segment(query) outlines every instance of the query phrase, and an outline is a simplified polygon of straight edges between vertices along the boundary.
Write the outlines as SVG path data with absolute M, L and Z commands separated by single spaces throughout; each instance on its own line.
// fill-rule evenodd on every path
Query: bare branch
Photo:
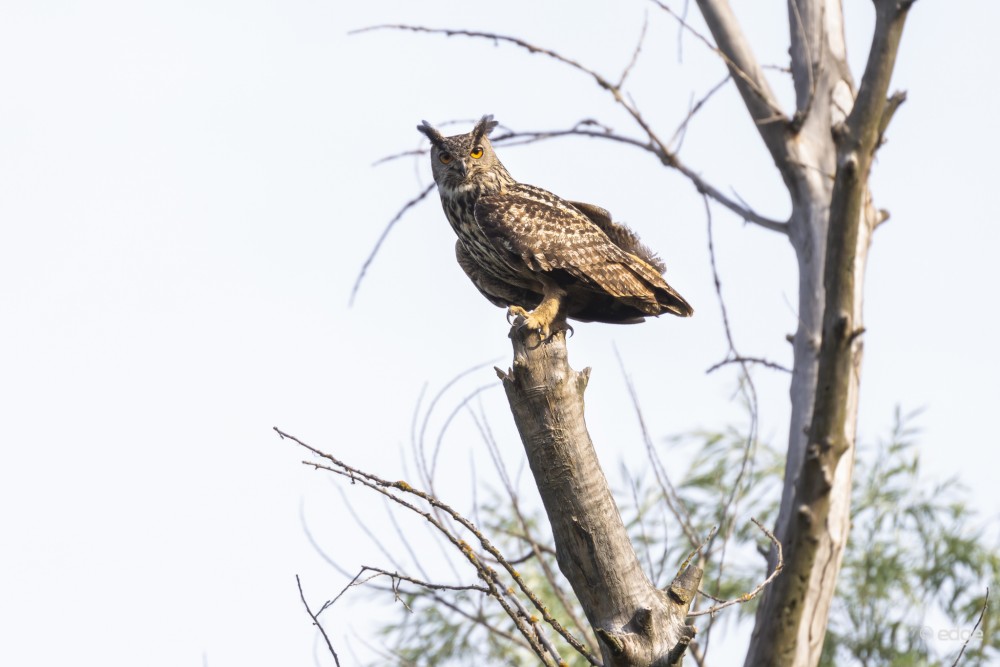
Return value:
M 788 226 L 787 222 L 775 220 L 762 215 L 726 196 L 717 188 L 708 183 L 697 173 L 683 163 L 675 153 L 666 150 L 657 145 L 610 131 L 599 131 L 583 129 L 579 124 L 573 128 L 566 130 L 536 131 L 528 132 L 512 132 L 501 136 L 497 139 L 508 139 L 525 138 L 524 143 L 566 136 L 579 136 L 608 140 L 635 146 L 653 154 L 666 166 L 675 169 L 688 178 L 700 193 L 708 196 L 737 215 L 745 221 L 776 232 L 787 234 Z M 509 142 L 508 145 L 516 145 L 518 142 Z
M 662 496 L 668 508 L 675 518 L 692 547 L 697 546 L 699 542 L 692 522 L 691 517 L 670 480 L 662 461 L 656 452 L 643 415 L 634 386 L 616 345 L 614 349 L 635 412 L 651 466 Z
M 747 442 L 740 470 L 723 512 L 723 518 L 735 502 L 751 460 L 751 456 L 757 434 L 758 412 L 758 401 L 756 389 L 750 374 L 748 365 L 744 362 L 739 362 L 744 380 L 743 391 L 750 407 L 751 417 L 750 429 L 747 435 Z M 733 358 L 738 360 L 743 358 L 736 349 L 725 301 L 722 295 L 720 278 L 715 255 L 711 208 L 707 197 L 703 197 L 707 224 L 710 262 L 715 290 L 720 307 L 725 334 L 730 354 Z M 732 523 L 726 533 L 726 542 L 728 540 L 731 530 Z M 722 567 L 720 562 L 720 576 Z
M 644 17 L 643 23 L 639 38 L 630 61 L 623 71 L 621 76 L 615 87 L 622 88 L 629 74 L 636 63 L 640 54 L 647 30 L 648 26 L 648 12 Z
M 988 608 L 989 598 L 989 588 L 987 586 L 982 609 L 973 630 L 965 640 L 958 655 L 952 665 L 952 667 L 957 667 L 958 664 L 968 645 L 971 638 L 975 635 L 976 631 L 979 627 Z
M 699 0 L 702 12 L 719 46 L 713 44 L 667 5 L 659 0 L 650 1 L 671 16 L 687 31 L 693 35 L 723 60 L 736 80 L 739 88 L 751 92 L 755 100 L 755 109 L 750 109 L 756 123 L 787 122 L 787 118 L 770 88 L 731 13 L 726 5 L 715 6 L 715 0 Z M 711 18 L 706 12 L 706 5 L 712 7 L 711 11 L 717 13 L 725 30 L 723 35 L 718 34 Z
M 413 455 L 418 467 L 418 474 L 422 484 L 434 494 L 433 482 L 435 462 L 428 463 L 426 453 L 426 438 L 431 417 L 435 409 L 446 393 L 463 378 L 487 366 L 495 364 L 497 360 L 495 359 L 468 368 L 457 374 L 441 387 L 431 400 L 427 407 L 420 424 L 419 435 L 415 431 L 419 402 L 415 409 L 411 434 Z M 436 449 L 431 458 L 436 462 Z M 442 431 L 447 428 L 447 422 Z M 465 401 L 472 397 L 468 396 Z M 450 422 L 452 417 L 446 421 Z
M 683 571 L 693 561 L 695 557 L 701 554 L 705 548 L 714 538 L 718 530 L 718 526 L 713 526 L 704 540 L 697 543 L 694 549 L 686 558 L 682 563 L 679 570 Z
M 771 531 L 766 528 L 755 518 L 751 517 L 751 521 L 765 534 L 775 547 L 777 551 L 777 563 L 774 570 L 767 578 L 751 591 L 737 598 L 726 601 L 703 610 L 688 613 L 688 617 L 693 617 L 705 615 L 713 615 L 724 608 L 738 604 L 742 604 L 753 599 L 776 578 L 783 568 L 783 556 L 781 543 L 775 537 Z
M 405 203 L 404 205 L 390 221 L 384 229 L 377 241 L 375 245 L 363 264 L 353 286 L 349 300 L 349 306 L 353 305 L 355 297 L 362 281 L 368 269 L 386 238 L 391 230 L 407 211 L 425 198 L 436 187 L 433 183 L 428 186 L 417 196 Z
M 728 364 L 738 363 L 742 365 L 747 364 L 755 364 L 788 373 L 792 373 L 792 370 L 782 365 L 763 358 L 741 356 L 729 357 L 713 365 L 706 370 L 706 374 L 709 374 Z
M 308 541 L 318 555 L 323 560 L 335 570 L 344 576 L 350 576 L 349 571 L 336 562 L 321 546 L 312 533 L 306 520 L 304 509 L 304 503 L 300 501 L 300 520 L 302 529 L 305 534 Z
M 747 222 L 755 224 L 764 228 L 788 235 L 788 223 L 776 221 L 762 216 L 751 210 L 740 205 L 703 180 L 700 176 L 689 169 L 674 158 L 674 167 L 692 181 L 700 193 L 713 199 L 741 217 Z
M 437 519 L 429 512 L 422 509 L 387 490 L 391 488 L 415 495 L 428 503 L 446 510 L 454 518 L 464 520 L 460 515 L 445 504 L 412 487 L 404 481 L 391 482 L 352 467 L 288 434 L 275 427 L 273 429 L 284 439 L 289 439 L 316 454 L 332 462 L 337 467 L 306 461 L 302 463 L 317 469 L 322 469 L 346 477 L 371 489 L 402 506 L 421 516 L 441 532 L 463 555 L 476 569 L 487 585 L 490 595 L 495 598 L 545 664 L 550 664 L 550 660 L 543 648 L 536 640 L 532 629 L 504 598 L 503 592 L 506 588 L 499 580 L 495 571 L 482 563 L 466 543 L 455 536 Z M 473 532 L 477 532 L 473 526 Z
M 450 426 L 459 413 L 468 406 L 468 403 L 485 391 L 497 389 L 497 384 L 491 382 L 490 384 L 480 386 L 464 397 L 453 409 L 446 418 L 440 430 L 434 446 L 429 474 L 432 480 L 436 473 L 438 457 L 442 448 L 443 440 Z
M 504 599 L 505 586 L 495 570 L 482 562 L 467 543 L 453 535 L 431 512 L 422 509 L 389 491 L 394 489 L 421 499 L 434 509 L 442 510 L 447 516 L 473 534 L 482 546 L 504 569 L 551 627 L 592 664 L 597 667 L 601 664 L 584 645 L 555 619 L 526 583 L 518 572 L 474 524 L 447 504 L 403 481 L 392 482 L 353 467 L 289 434 L 274 426 L 273 430 L 282 438 L 290 440 L 334 465 L 330 466 L 310 461 L 302 461 L 305 465 L 335 473 L 367 487 L 424 518 L 451 542 L 475 568 L 488 587 L 490 596 L 494 597 L 529 642 L 535 652 L 546 664 L 550 664 L 551 659 L 529 623 L 529 619 L 521 614 Z
M 731 79 L 731 75 L 728 75 L 709 89 L 707 93 L 694 104 L 690 108 L 685 118 L 675 131 L 667 145 L 674 146 L 676 141 L 676 147 L 673 149 L 675 153 L 680 151 L 684 136 L 686 136 L 686 130 L 690 122 L 697 113 L 715 93 L 722 89 L 725 84 Z
M 331 603 L 326 603 L 318 613 L 314 614 L 311 609 L 305 598 L 300 579 L 296 574 L 296 580 L 301 600 L 314 625 L 318 628 L 322 636 L 325 641 L 329 651 L 333 657 L 337 666 L 340 667 L 339 658 L 325 630 L 318 620 L 318 614 Z
M 743 483 L 753 465 L 753 454 L 757 438 L 758 420 L 759 413 L 757 392 L 747 363 L 740 362 L 741 378 L 740 389 L 749 407 L 750 422 L 739 472 L 722 509 L 723 535 L 722 546 L 716 576 L 716 587 L 721 583 L 724 573 L 729 542 L 735 529 L 736 506 L 743 492 Z M 736 348 L 722 290 L 715 252 L 711 208 L 708 198 L 703 196 L 708 236 L 708 243 L 713 282 L 721 312 L 723 325 L 730 356 L 736 359 L 742 358 Z M 709 634 L 714 619 L 714 615 L 705 634 L 706 653 Z
M 700 192 L 707 194 L 748 221 L 769 229 L 786 233 L 787 223 L 771 220 L 740 206 L 703 180 L 700 176 L 683 165 L 658 136 L 635 106 L 624 98 L 620 88 L 593 70 L 554 51 L 534 45 L 518 38 L 486 32 L 448 29 L 437 29 L 417 26 L 395 24 L 374 26 L 354 31 L 350 34 L 386 29 L 391 29 L 451 36 L 458 35 L 492 40 L 496 43 L 503 42 L 514 44 L 533 53 L 543 54 L 592 77 L 599 86 L 608 91 L 642 129 L 649 139 L 649 144 L 614 136 L 614 140 L 631 143 L 657 154 L 663 164 L 676 169 L 689 178 Z M 765 118 L 754 117 L 759 124 L 785 118 L 778 109 Z M 585 134 L 589 136 L 603 136 L 597 133 L 575 132 L 567 132 L 563 134 Z M 741 74 L 740 70 L 730 68 L 736 74 Z
M 372 163 L 371 166 L 373 167 L 403 158 L 410 157 L 417 157 L 428 154 L 428 150 L 424 149 L 416 149 L 412 150 L 404 151 L 382 157 Z
M 489 32 L 475 31 L 460 29 L 444 29 L 402 24 L 382 24 L 349 31 L 349 35 L 360 34 L 374 31 L 387 30 L 397 30 L 421 33 L 444 35 L 448 37 L 461 36 L 486 39 L 498 43 L 504 42 L 512 44 L 524 49 L 533 54 L 541 54 L 554 59 L 592 77 L 601 87 L 610 90 L 618 90 L 615 85 L 596 72 L 576 61 L 549 49 L 537 46 L 519 38 Z
M 394 567 L 399 568 L 400 564 L 395 558 L 384 542 L 377 537 L 367 523 L 358 514 L 352 502 L 342 488 L 338 486 L 337 490 L 340 496 L 344 506 L 356 525 L 378 549 L 386 560 Z M 391 517 L 391 512 L 387 512 Z
M 365 583 L 376 577 L 370 577 L 360 582 L 356 581 L 365 571 L 375 572 L 375 576 L 387 576 L 394 581 L 394 591 L 399 581 L 405 581 L 430 590 L 443 591 L 474 591 L 489 595 L 489 591 L 486 587 L 474 584 L 453 585 L 439 584 L 417 579 L 409 576 L 375 567 L 363 565 L 358 575 L 337 597 L 339 598 L 348 588 Z M 336 602 L 337 598 L 332 601 Z
M 429 592 L 423 593 L 437 604 L 444 606 L 467 619 L 481 626 L 490 633 L 505 640 L 516 644 L 526 649 L 531 650 L 531 646 L 527 643 L 523 637 L 509 632 L 489 622 L 482 610 L 477 614 L 473 614 L 442 596 Z
M 883 144 L 885 140 L 884 135 L 894 115 L 900 106 L 906 101 L 907 95 L 905 91 L 895 91 L 888 99 L 882 113 L 879 123 L 878 138 L 877 145 Z
M 629 472 L 623 461 L 621 468 L 631 491 L 633 500 L 636 510 L 636 519 L 638 523 L 643 551 L 646 558 L 648 570 L 648 575 L 655 583 L 657 580 L 656 574 L 649 548 L 649 539 L 646 527 L 645 513 L 643 505 L 640 501 L 638 491 L 638 485 L 635 479 Z
M 487 444 L 487 448 L 506 491 L 513 511 L 521 530 L 520 534 L 508 532 L 510 536 L 527 543 L 531 551 L 524 559 L 534 555 L 550 588 L 569 618 L 571 623 L 584 638 L 592 652 L 598 653 L 600 649 L 594 643 L 592 634 L 578 616 L 575 606 L 571 602 L 545 555 L 556 556 L 555 550 L 539 541 L 533 536 L 527 519 L 521 509 L 519 499 L 512 482 L 500 456 L 499 448 L 484 418 L 482 421 L 474 416 L 475 422 Z M 510 564 L 516 564 L 515 560 L 507 559 Z

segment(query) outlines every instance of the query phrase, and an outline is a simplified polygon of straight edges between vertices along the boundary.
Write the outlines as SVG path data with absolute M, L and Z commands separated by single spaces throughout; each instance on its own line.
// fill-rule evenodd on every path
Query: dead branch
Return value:
M 519 499 L 507 470 L 502 461 L 496 441 L 487 425 L 475 420 L 480 429 L 495 467 L 499 475 L 510 500 L 512 509 L 522 533 L 507 532 L 509 536 L 527 543 L 531 550 L 528 556 L 534 556 L 551 590 L 570 619 L 571 623 L 583 637 L 592 652 L 597 653 L 601 650 L 594 642 L 592 634 L 578 616 L 575 605 L 571 602 L 564 588 L 552 568 L 549 561 L 545 556 L 556 556 L 555 550 L 535 539 L 525 516 L 521 509 Z M 515 560 L 509 562 L 515 565 Z
M 951 667 L 957 667 L 961 658 L 965 651 L 973 635 L 974 636 L 980 625 L 988 608 L 990 590 L 987 586 L 982 609 L 972 631 L 963 643 L 960 651 Z
M 724 506 L 722 514 L 724 530 L 723 546 L 717 573 L 717 586 L 723 576 L 727 546 L 735 528 L 735 506 L 741 493 L 743 480 L 752 465 L 754 446 L 756 442 L 759 412 L 757 393 L 747 363 L 740 363 L 742 379 L 740 388 L 750 407 L 750 424 L 739 472 Z M 715 253 L 711 209 L 708 198 L 703 196 L 706 217 L 710 262 L 715 290 L 720 308 L 725 335 L 730 355 L 737 359 L 742 357 L 736 348 L 727 310 L 721 288 L 721 281 L 718 270 Z M 733 514 L 733 520 L 726 521 L 731 509 Z
M 695 103 L 691 105 L 686 116 L 675 131 L 668 143 L 668 146 L 674 146 L 673 153 L 679 153 L 685 136 L 687 128 L 691 121 L 715 93 L 722 89 L 727 82 L 731 79 L 731 75 L 727 74 L 723 79 L 713 86 Z
M 651 464 L 655 478 L 660 489 L 661 495 L 671 513 L 677 521 L 692 547 L 698 546 L 698 539 L 690 515 L 669 478 L 662 461 L 654 448 L 636 392 L 630 376 L 628 375 L 623 361 L 616 346 L 614 350 L 640 427 L 648 458 Z
M 758 124 L 779 122 L 786 123 L 788 120 L 776 99 L 751 52 L 746 45 L 743 37 L 731 16 L 731 11 L 725 19 L 733 24 L 726 29 L 730 31 L 727 42 L 731 48 L 719 47 L 713 44 L 703 35 L 692 27 L 668 6 L 659 0 L 649 0 L 672 17 L 688 32 L 694 36 L 723 60 L 737 81 L 737 85 L 752 92 L 762 109 L 753 117 Z M 699 2 L 703 14 L 707 13 L 704 5 L 712 3 Z M 710 17 L 706 15 L 706 20 L 716 33 Z M 715 35 L 718 43 L 720 35 Z
M 564 56 L 552 50 L 532 44 L 520 38 L 487 32 L 452 29 L 442 29 L 400 24 L 385 24 L 355 30 L 349 34 L 354 34 L 387 29 L 450 36 L 456 35 L 490 40 L 496 43 L 509 43 L 524 49 L 533 54 L 542 54 L 591 77 L 597 85 L 611 94 L 616 103 L 626 111 L 647 136 L 649 142 L 644 144 L 635 140 L 627 141 L 648 150 L 652 148 L 664 165 L 676 169 L 693 182 L 699 192 L 707 194 L 746 220 L 771 230 L 786 233 L 787 223 L 774 221 L 741 207 L 705 181 L 697 174 L 680 163 L 677 157 L 659 137 L 652 127 L 645 119 L 635 104 L 627 100 L 620 87 L 590 68 L 573 59 Z M 743 73 L 735 64 L 731 69 L 735 76 Z M 769 89 L 761 93 L 765 99 L 769 99 L 765 93 L 769 93 Z M 754 118 L 759 124 L 764 120 Z
M 417 497 L 434 509 L 442 510 L 447 516 L 474 535 L 481 545 L 503 568 L 517 584 L 519 589 L 532 603 L 545 621 L 577 651 L 596 667 L 600 664 L 583 644 L 556 620 L 524 581 L 522 577 L 474 524 L 448 505 L 429 494 L 413 487 L 404 481 L 393 482 L 353 467 L 331 455 L 316 448 L 274 426 L 275 431 L 281 438 L 290 440 L 331 463 L 327 465 L 311 461 L 303 461 L 304 465 L 328 471 L 359 483 L 398 504 L 421 516 L 439 531 L 454 547 L 458 549 L 486 583 L 489 595 L 495 599 L 515 624 L 544 664 L 553 664 L 547 650 L 537 637 L 538 631 L 528 622 L 530 618 L 520 613 L 505 598 L 506 585 L 501 581 L 497 572 L 481 560 L 467 543 L 453 534 L 429 511 L 424 510 L 392 492 L 394 490 Z
M 305 598 L 299 575 L 296 575 L 296 580 L 301 600 L 314 625 L 318 628 L 327 646 L 329 651 L 333 657 L 337 666 L 340 667 L 339 657 L 332 645 L 328 635 L 318 619 L 318 615 L 329 606 L 330 602 L 325 603 L 318 613 L 313 613 Z
M 755 518 L 751 517 L 751 521 L 765 534 L 777 550 L 777 563 L 771 574 L 763 581 L 751 591 L 737 598 L 729 600 L 705 609 L 689 613 L 689 617 L 695 617 L 705 615 L 713 615 L 725 608 L 738 604 L 742 604 L 753 599 L 762 591 L 779 575 L 783 568 L 784 563 L 781 543 L 775 537 L 771 531 L 766 528 Z
M 727 365 L 736 363 L 741 365 L 748 364 L 760 365 L 775 370 L 781 371 L 789 374 L 793 370 L 785 366 L 761 357 L 736 356 L 734 357 L 728 357 L 722 361 L 715 363 L 706 370 L 707 375 Z
M 361 283 L 367 271 L 375 256 L 391 230 L 407 211 L 421 201 L 435 188 L 435 183 L 428 186 L 418 195 L 404 204 L 403 206 L 389 222 L 383 230 L 369 255 L 364 262 L 354 283 L 349 300 L 348 305 L 352 306 Z
M 623 71 L 616 85 L 617 88 L 622 88 L 630 72 L 637 62 L 646 36 L 648 25 L 648 12 L 644 17 L 643 23 L 639 38 L 631 58 L 629 62 Z

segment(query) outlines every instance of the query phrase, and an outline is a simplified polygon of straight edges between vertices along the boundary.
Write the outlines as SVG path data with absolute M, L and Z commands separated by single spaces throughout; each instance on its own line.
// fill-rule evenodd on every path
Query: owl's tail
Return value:
M 636 304 L 640 309 L 652 315 L 657 315 L 668 313 L 687 318 L 695 313 L 693 307 L 675 290 L 664 280 L 660 270 L 632 254 L 628 255 L 630 261 L 628 267 L 652 293 L 655 301 L 643 299 L 641 304 Z
M 661 312 L 668 312 L 677 316 L 686 317 L 693 315 L 694 311 L 693 307 L 678 293 L 665 282 L 661 279 L 661 285 L 654 286 L 654 291 L 658 305 L 663 309 Z

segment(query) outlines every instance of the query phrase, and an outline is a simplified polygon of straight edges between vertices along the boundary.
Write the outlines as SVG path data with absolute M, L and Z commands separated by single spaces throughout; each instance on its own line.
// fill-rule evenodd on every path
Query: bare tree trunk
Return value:
M 515 328 L 511 330 L 514 352 L 513 368 L 505 374 L 498 369 L 538 488 L 553 531 L 559 566 L 574 590 L 600 642 L 605 667 L 663 667 L 679 664 L 695 629 L 684 620 L 701 579 L 702 571 L 692 564 L 682 569 L 666 592 L 656 588 L 646 576 L 635 553 L 598 460 L 584 420 L 584 391 L 589 378 L 589 368 L 580 373 L 569 368 L 564 331 L 556 334 L 547 342 L 539 345 L 537 335 L 529 333 L 527 345 Z
M 885 99 L 909 2 L 897 0 L 876 0 L 877 21 L 868 64 L 857 95 L 847 64 L 840 0 L 788 0 L 792 64 L 796 93 L 796 112 L 791 119 L 782 114 L 726 0 L 698 0 L 699 6 L 729 66 L 746 105 L 788 187 L 794 211 L 787 228 L 799 265 L 799 325 L 794 338 L 794 370 L 790 389 L 792 407 L 784 491 L 775 533 L 785 548 L 785 571 L 762 597 L 746 665 L 813 665 L 818 664 L 850 522 L 850 502 L 860 378 L 864 270 L 872 231 L 883 216 L 873 208 L 867 183 L 872 159 L 901 96 Z

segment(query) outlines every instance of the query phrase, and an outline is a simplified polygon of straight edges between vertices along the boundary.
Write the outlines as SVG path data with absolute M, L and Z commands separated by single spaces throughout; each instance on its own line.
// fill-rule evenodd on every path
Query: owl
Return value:
M 556 331 L 567 328 L 566 317 L 583 322 L 632 323 L 665 313 L 686 317 L 693 314 L 693 308 L 661 277 L 666 267 L 626 225 L 612 221 L 609 211 L 591 204 L 565 200 L 541 188 L 517 182 L 499 161 L 488 138 L 498 123 L 488 114 L 467 134 L 445 137 L 425 121 L 416 128 L 430 140 L 432 169 L 446 217 L 457 236 L 456 251 L 458 263 L 481 293 L 493 304 L 508 309 L 508 318 L 522 317 L 521 328 L 536 331 L 544 342 Z

